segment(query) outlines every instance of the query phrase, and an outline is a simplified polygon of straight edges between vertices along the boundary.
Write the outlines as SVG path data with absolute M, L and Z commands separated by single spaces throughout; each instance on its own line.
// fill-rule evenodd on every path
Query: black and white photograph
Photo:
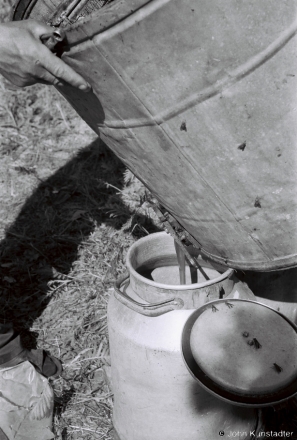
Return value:
M 0 0 L 0 440 L 240 440 L 297 439 L 297 0 Z

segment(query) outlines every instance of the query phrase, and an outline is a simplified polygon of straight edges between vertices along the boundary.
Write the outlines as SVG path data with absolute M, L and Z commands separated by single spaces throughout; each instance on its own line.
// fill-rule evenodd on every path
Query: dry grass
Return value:
M 1 185 L 1 243 L 0 247 L 1 263 L 1 313 L 11 318 L 22 333 L 24 343 L 29 347 L 40 346 L 61 358 L 65 366 L 63 377 L 56 381 L 54 385 L 59 401 L 56 406 L 55 429 L 57 439 L 110 438 L 112 402 L 110 392 L 105 384 L 102 367 L 108 362 L 108 347 L 106 327 L 106 305 L 112 278 L 107 273 L 112 263 L 119 238 L 115 227 L 108 225 L 109 215 L 105 208 L 114 206 L 117 197 L 116 192 L 107 188 L 104 179 L 118 185 L 123 169 L 115 159 L 53 89 L 37 86 L 22 90 L 11 87 L 6 81 L 1 81 L 1 145 L 0 149 Z M 101 172 L 99 161 L 105 169 Z
M 76 114 L 60 95 L 52 87 L 36 86 L 20 89 L 0 77 L 0 277 L 0 314 L 10 318 L 21 332 L 23 343 L 28 347 L 43 347 L 63 361 L 64 369 L 63 376 L 53 382 L 56 395 L 54 426 L 56 439 L 112 439 L 112 394 L 106 379 L 109 362 L 109 353 L 106 314 L 106 308 L 114 279 L 123 271 L 126 250 L 137 237 L 147 234 L 152 226 L 146 217 L 150 209 L 146 206 L 143 187 L 128 172 L 125 179 L 125 168 Z M 4 0 L 0 1 L 0 18 L 6 19 L 10 4 Z
M 117 275 L 124 270 L 125 253 L 136 237 L 146 234 L 151 226 L 145 215 L 150 208 L 145 207 L 144 190 L 131 174 L 126 172 L 126 184 L 124 177 L 125 168 L 82 121 L 54 89 L 41 86 L 36 86 L 21 90 L 1 79 L 0 169 L 1 173 L 0 196 L 1 223 L 0 266 L 1 281 L 0 292 L 0 314 L 10 318 L 21 332 L 24 344 L 28 347 L 43 347 L 63 361 L 64 375 L 53 383 L 57 398 L 55 413 L 55 427 L 56 439 L 111 439 L 112 394 L 106 382 L 106 368 L 109 364 L 109 354 L 106 315 L 106 309 L 113 282 Z

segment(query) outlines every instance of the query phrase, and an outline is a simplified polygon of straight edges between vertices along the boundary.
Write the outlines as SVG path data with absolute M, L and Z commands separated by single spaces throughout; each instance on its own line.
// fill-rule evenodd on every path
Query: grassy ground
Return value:
M 124 182 L 124 167 L 107 148 L 76 115 L 64 100 L 54 89 L 38 86 L 20 90 L 1 80 L 0 172 L 1 176 L 0 189 L 0 272 L 1 276 L 0 299 L 0 313 L 11 318 L 22 333 L 24 344 L 28 347 L 43 347 L 62 360 L 64 364 L 64 376 L 53 384 L 60 399 L 56 406 L 55 431 L 57 439 L 110 439 L 112 402 L 112 395 L 106 384 L 103 367 L 109 364 L 109 355 L 106 318 L 106 308 L 113 281 L 124 268 L 125 253 L 136 237 L 146 234 L 149 227 L 143 217 L 132 215 L 123 198 L 134 208 L 142 204 L 138 195 L 133 200 L 133 195 Z
M 29 347 L 44 347 L 63 361 L 65 370 L 62 378 L 54 382 L 56 393 L 60 398 L 55 417 L 55 430 L 57 439 L 99 438 L 110 439 L 112 402 L 110 391 L 104 381 L 102 366 L 108 364 L 108 348 L 106 324 L 106 306 L 113 279 L 122 266 L 125 248 L 134 240 L 130 235 L 118 231 L 129 216 L 113 187 L 107 187 L 107 182 L 115 186 L 122 186 L 123 168 L 108 150 L 78 118 L 54 90 L 38 86 L 23 90 L 16 90 L 2 80 L 1 85 L 1 140 L 0 159 L 1 181 L 1 243 L 0 247 L 1 263 L 1 312 L 10 317 L 21 331 L 24 343 Z
M 136 238 L 148 233 L 152 224 L 138 212 L 147 213 L 143 203 L 144 189 L 76 114 L 60 95 L 52 87 L 38 86 L 19 89 L 0 77 L 0 277 L 0 314 L 10 318 L 21 332 L 23 341 L 28 348 L 41 347 L 63 360 L 64 370 L 63 376 L 53 382 L 57 398 L 54 421 L 55 439 L 99 439 L 110 440 L 112 436 L 112 394 L 106 380 L 105 367 L 109 365 L 109 353 L 106 314 L 106 308 L 114 279 L 123 271 L 126 251 Z M 5 21 L 10 4 L 3 0 L 0 4 L 0 18 Z

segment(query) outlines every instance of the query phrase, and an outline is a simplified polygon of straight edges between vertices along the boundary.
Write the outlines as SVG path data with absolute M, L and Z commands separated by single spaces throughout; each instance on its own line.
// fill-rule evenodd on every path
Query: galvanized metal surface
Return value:
M 296 4 L 295 0 L 274 1 L 268 0 L 239 2 L 235 0 L 190 0 L 186 2 L 175 0 L 126 0 L 115 2 L 70 27 L 67 35 L 69 47 L 62 57 L 92 84 L 93 92 L 87 95 L 66 87 L 60 90 L 77 111 L 110 147 L 147 186 L 164 206 L 192 236 L 206 255 L 231 267 L 254 270 L 274 270 L 297 266 L 296 134 L 297 83 Z

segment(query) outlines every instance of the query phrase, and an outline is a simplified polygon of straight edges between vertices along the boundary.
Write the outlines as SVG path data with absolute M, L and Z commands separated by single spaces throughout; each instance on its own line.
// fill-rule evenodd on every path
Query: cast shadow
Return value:
M 25 203 L 16 219 L 6 232 L 6 236 L 0 244 L 0 272 L 2 280 L 0 288 L 0 316 L 13 321 L 18 331 L 25 332 L 46 307 L 50 299 L 47 293 L 49 289 L 48 282 L 52 280 L 55 271 L 61 274 L 67 274 L 71 269 L 73 262 L 76 261 L 80 244 L 94 231 L 95 227 L 103 223 L 110 225 L 119 230 L 132 215 L 122 201 L 118 189 L 123 188 L 123 174 L 125 167 L 100 139 L 97 139 L 46 180 L 42 182 Z M 156 228 L 146 219 L 142 219 L 146 224 L 145 228 L 152 232 Z M 28 348 L 33 348 L 35 344 L 30 340 Z M 140 232 L 135 228 L 134 233 Z

